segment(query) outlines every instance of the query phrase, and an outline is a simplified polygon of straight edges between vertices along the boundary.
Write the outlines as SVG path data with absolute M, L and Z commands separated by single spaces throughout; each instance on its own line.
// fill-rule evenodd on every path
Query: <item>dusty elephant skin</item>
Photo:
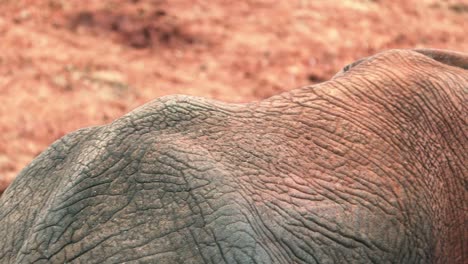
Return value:
M 22 171 L 0 199 L 0 263 L 116 263 L 120 262 L 165 263 L 462 263 L 467 257 L 467 204 L 467 120 L 466 97 L 468 87 L 467 54 L 434 50 L 391 50 L 359 61 L 346 68 L 331 80 L 318 85 L 298 89 L 258 102 L 247 104 L 228 104 L 205 99 L 183 96 L 166 96 L 139 108 L 108 125 L 79 130 L 57 141 Z

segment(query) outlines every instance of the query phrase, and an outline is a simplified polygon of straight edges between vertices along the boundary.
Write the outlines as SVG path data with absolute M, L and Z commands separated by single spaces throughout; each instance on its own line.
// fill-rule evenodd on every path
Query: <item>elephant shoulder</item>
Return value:
M 154 100 L 130 112 L 109 125 L 109 128 L 114 129 L 130 128 L 138 131 L 143 130 L 159 131 L 168 130 L 189 129 L 194 126 L 206 126 L 215 119 L 223 119 L 229 116 L 233 107 L 232 105 L 205 98 L 183 95 L 169 95 Z
M 106 125 L 82 129 L 71 133 L 56 141 L 25 168 L 0 199 L 0 225 L 10 227 L 0 229 L 0 235 L 5 242 L 0 255 L 0 262 L 9 262 L 27 257 L 20 252 L 35 250 L 39 253 L 30 255 L 32 258 L 46 254 L 43 247 L 47 247 L 51 238 L 59 240 L 55 235 L 57 230 L 64 233 L 71 232 L 70 225 L 76 222 L 81 223 L 95 221 L 87 217 L 91 215 L 103 221 L 114 214 L 114 207 L 126 207 L 130 198 L 139 203 L 140 196 L 147 193 L 139 189 L 150 188 L 155 196 L 168 197 L 160 192 L 165 190 L 178 193 L 183 201 L 185 192 L 201 188 L 214 178 L 220 174 L 209 157 L 210 153 L 203 146 L 206 142 L 198 139 L 213 127 L 221 127 L 229 114 L 227 108 L 213 101 L 194 97 L 175 95 L 157 99 Z M 59 238 L 68 241 L 63 244 L 57 243 L 57 249 L 70 242 L 68 236 Z M 189 177 L 194 174 L 208 177 L 194 180 Z M 115 206 L 100 208 L 109 202 Z
M 158 222 L 165 222 L 169 231 L 175 233 L 180 227 L 165 219 L 175 212 L 182 214 L 176 217 L 199 224 L 203 222 L 204 211 L 195 216 L 183 214 L 198 208 L 198 201 L 213 190 L 223 190 L 229 187 L 225 184 L 227 171 L 217 167 L 217 162 L 205 146 L 210 143 L 209 130 L 214 127 L 219 128 L 230 113 L 210 100 L 182 96 L 170 96 L 152 101 L 107 125 L 77 131 L 66 136 L 53 144 L 24 170 L 0 202 L 0 225 L 11 227 L 0 229 L 0 236 L 5 239 L 4 255 L 0 255 L 0 262 L 33 262 L 38 259 L 52 257 L 52 262 L 63 262 L 66 254 L 62 248 L 75 242 L 82 246 L 93 245 L 97 248 L 103 243 L 102 234 L 107 232 L 118 239 L 123 234 L 111 225 L 118 220 L 125 226 L 132 226 L 136 223 L 127 216 L 134 215 L 156 227 Z M 89 232 L 90 226 L 103 232 Z M 160 215 L 153 215 L 154 210 L 162 211 Z M 217 214 L 225 214 L 225 210 L 221 208 Z M 142 229 L 141 234 L 149 230 Z M 229 190 L 224 193 L 234 193 Z M 111 254 L 117 254 L 117 249 Z
M 27 240 L 36 217 L 49 200 L 53 190 L 60 181 L 60 173 L 55 173 L 65 170 L 64 161 L 75 152 L 79 152 L 82 144 L 89 137 L 93 135 L 98 129 L 97 127 L 91 127 L 78 130 L 67 135 L 57 140 L 23 169 L 12 183 L 3 194 L 0 200 L 0 226 L 9 227 L 0 229 L 0 234 L 3 244 L 0 256 L 0 262 L 7 263 L 14 259 L 22 246 Z
M 19 173 L 15 180 L 3 194 L 4 200 L 7 200 L 9 196 L 17 196 L 21 190 L 26 190 L 31 187 L 36 186 L 36 183 L 31 183 L 37 181 L 43 182 L 48 180 L 47 176 L 51 170 L 55 169 L 74 151 L 79 151 L 83 142 L 88 138 L 99 130 L 99 127 L 88 127 L 77 130 L 66 135 L 52 143 L 48 148 L 41 153 Z M 25 185 L 32 185 L 29 187 L 23 186 Z

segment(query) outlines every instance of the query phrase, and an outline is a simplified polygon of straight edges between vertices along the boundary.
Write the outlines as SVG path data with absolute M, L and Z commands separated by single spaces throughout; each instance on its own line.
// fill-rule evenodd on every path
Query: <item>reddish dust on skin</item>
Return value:
M 78 128 L 107 123 L 141 104 L 164 95 L 177 93 L 208 97 L 231 102 L 243 102 L 262 99 L 289 89 L 327 80 L 343 66 L 357 59 L 391 48 L 429 47 L 468 51 L 468 35 L 463 24 L 468 19 L 468 4 L 463 1 L 409 0 L 283 1 L 266 0 L 252 1 L 195 1 L 191 0 L 163 1 L 123 1 L 7 0 L 0 4 L 0 191 L 6 187 L 19 171 L 56 139 Z

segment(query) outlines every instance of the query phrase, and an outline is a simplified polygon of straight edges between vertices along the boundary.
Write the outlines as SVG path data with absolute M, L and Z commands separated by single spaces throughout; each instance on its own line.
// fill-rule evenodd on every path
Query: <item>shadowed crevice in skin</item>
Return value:
M 366 57 L 358 60 L 354 62 L 349 64 L 342 68 L 342 70 L 335 74 L 332 78 L 333 79 L 340 76 L 344 75 L 347 72 L 354 67 L 358 65 L 369 58 L 370 57 Z
M 414 51 L 418 52 L 431 58 L 442 63 L 455 67 L 458 67 L 467 70 L 468 68 L 468 55 L 463 53 L 452 51 L 443 50 L 437 49 L 415 49 Z
M 436 49 L 414 49 L 413 51 L 417 52 L 426 56 L 434 60 L 447 65 L 464 69 L 468 69 L 468 55 L 460 52 Z M 363 62 L 368 60 L 374 56 L 366 57 L 355 61 L 347 65 L 340 71 L 332 77 L 332 79 L 341 76 L 350 70 Z

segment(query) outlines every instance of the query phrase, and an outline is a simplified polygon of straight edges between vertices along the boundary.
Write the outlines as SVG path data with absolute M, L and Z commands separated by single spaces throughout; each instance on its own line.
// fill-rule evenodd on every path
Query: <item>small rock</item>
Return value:
M 72 89 L 71 85 L 68 81 L 66 77 L 62 75 L 57 75 L 53 77 L 52 76 L 52 80 L 53 84 L 65 90 L 70 90 Z
M 116 83 L 121 83 L 125 82 L 125 78 L 124 77 L 120 72 L 114 71 L 103 70 L 101 71 L 96 71 L 91 74 L 91 78 L 95 80 L 107 82 Z
M 27 10 L 23 10 L 14 18 L 14 22 L 19 23 L 20 23 L 26 20 L 30 17 L 30 12 Z

